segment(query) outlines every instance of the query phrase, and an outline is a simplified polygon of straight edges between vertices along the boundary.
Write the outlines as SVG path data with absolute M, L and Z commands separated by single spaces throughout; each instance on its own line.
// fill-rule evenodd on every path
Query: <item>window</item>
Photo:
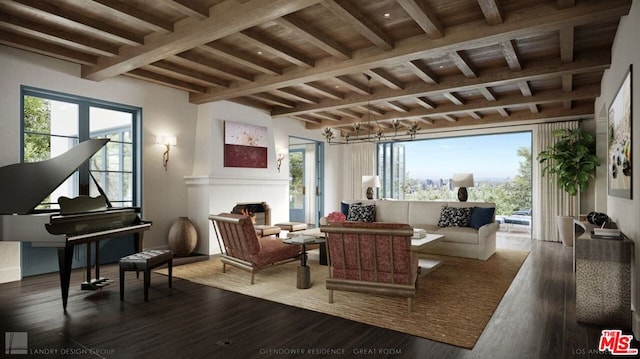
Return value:
M 497 214 L 507 215 L 519 210 L 531 209 L 531 132 L 494 134 L 383 143 L 378 144 L 378 174 L 381 179 L 380 197 L 411 200 L 434 200 L 457 201 L 456 190 L 452 186 L 452 174 L 457 173 L 472 173 L 474 177 L 474 187 L 469 188 L 469 201 L 486 201 L 496 203 Z
M 58 156 L 84 140 L 99 138 L 109 138 L 109 142 L 89 160 L 88 166 L 91 173 L 81 169 L 77 171 L 40 204 L 37 209 L 58 209 L 57 200 L 60 196 L 75 197 L 79 195 L 98 196 L 100 193 L 91 176 L 99 183 L 114 207 L 140 206 L 140 142 L 139 137 L 141 121 L 140 108 L 22 86 L 22 162 L 38 162 Z

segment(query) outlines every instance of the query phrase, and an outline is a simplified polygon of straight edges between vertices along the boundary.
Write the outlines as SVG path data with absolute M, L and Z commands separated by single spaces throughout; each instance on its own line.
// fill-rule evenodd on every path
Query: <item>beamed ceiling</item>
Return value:
M 390 130 L 392 119 L 406 125 L 417 123 L 422 130 L 441 130 L 461 126 L 497 125 L 592 117 L 604 70 L 610 66 L 612 43 L 621 17 L 628 14 L 632 0 L 587 1 L 571 0 L 209 0 L 0 0 L 0 43 L 83 65 L 81 78 L 98 81 L 118 76 L 128 76 L 189 92 L 189 100 L 196 105 L 225 99 L 269 111 L 274 119 L 289 117 L 303 121 L 308 129 L 336 128 L 348 133 L 357 122 Z

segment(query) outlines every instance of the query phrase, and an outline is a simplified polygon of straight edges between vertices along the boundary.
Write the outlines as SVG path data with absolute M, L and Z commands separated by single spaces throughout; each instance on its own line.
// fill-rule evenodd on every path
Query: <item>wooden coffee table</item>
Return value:
M 412 250 L 415 251 L 432 244 L 441 241 L 445 236 L 443 235 L 427 233 L 425 237 L 421 238 L 412 238 Z M 420 270 L 418 275 L 423 276 L 435 269 L 443 263 L 442 261 L 424 258 L 419 258 L 418 261 Z

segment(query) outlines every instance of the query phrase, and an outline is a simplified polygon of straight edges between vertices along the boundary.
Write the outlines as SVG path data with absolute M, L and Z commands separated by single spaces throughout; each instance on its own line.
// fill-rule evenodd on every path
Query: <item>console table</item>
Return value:
M 631 261 L 633 253 L 633 242 L 621 233 L 621 239 L 608 239 L 596 238 L 591 232 L 593 225 L 582 223 L 586 231 L 575 238 L 574 248 L 575 252 L 576 319 L 581 322 L 626 329 L 631 327 Z

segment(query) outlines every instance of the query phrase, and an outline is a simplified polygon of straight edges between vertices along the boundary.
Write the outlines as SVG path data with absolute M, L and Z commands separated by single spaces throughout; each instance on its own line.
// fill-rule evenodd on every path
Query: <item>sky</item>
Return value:
M 526 132 L 516 133 L 472 136 L 405 142 L 407 170 L 410 178 L 429 179 L 451 178 L 453 173 L 473 173 L 476 180 L 489 177 L 496 178 L 514 177 L 518 172 L 519 163 L 523 160 L 517 156 L 517 148 L 522 147 L 531 147 L 531 132 Z

